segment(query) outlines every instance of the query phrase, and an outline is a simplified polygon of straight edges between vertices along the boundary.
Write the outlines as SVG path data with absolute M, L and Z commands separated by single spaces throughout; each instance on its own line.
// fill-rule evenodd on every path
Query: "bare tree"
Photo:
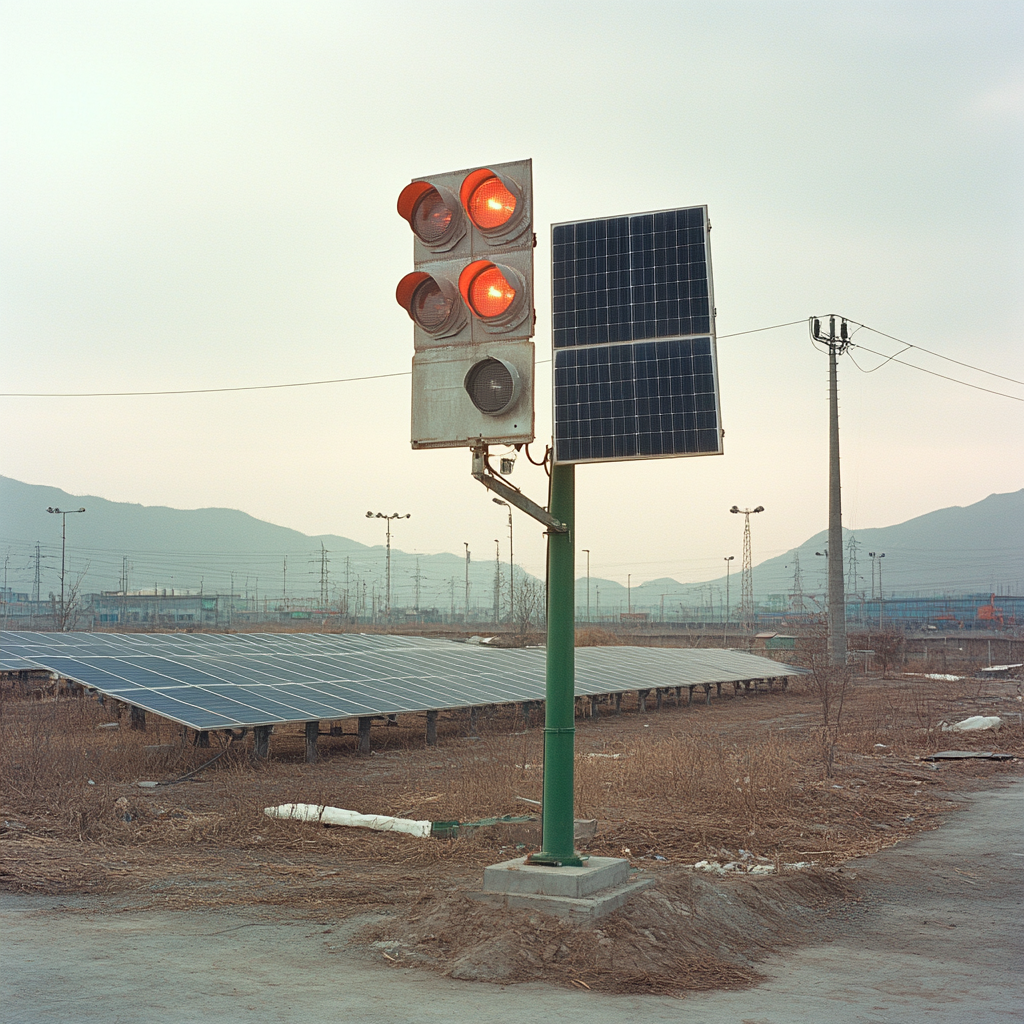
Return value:
M 518 635 L 523 636 L 529 632 L 532 626 L 538 625 L 543 617 L 545 602 L 545 588 L 541 582 L 531 577 L 524 575 L 519 582 L 516 590 L 515 621 L 515 627 Z
M 51 595 L 52 611 L 55 630 L 62 632 L 73 630 L 77 624 L 83 610 L 82 603 L 82 585 L 91 563 L 87 563 L 85 567 L 65 590 L 63 609 L 55 597 Z
M 848 667 L 831 664 L 827 640 L 827 621 L 820 615 L 810 638 L 809 656 L 811 673 L 809 680 L 810 690 L 817 699 L 820 711 L 819 732 L 825 776 L 832 777 L 847 690 L 852 676 Z

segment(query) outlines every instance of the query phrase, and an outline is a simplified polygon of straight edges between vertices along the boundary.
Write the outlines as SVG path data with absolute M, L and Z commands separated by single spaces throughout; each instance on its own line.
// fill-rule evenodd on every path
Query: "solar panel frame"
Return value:
M 545 699 L 545 652 L 542 648 L 498 649 L 424 637 L 369 636 L 362 634 L 44 634 L 0 632 L 0 649 L 32 665 L 48 669 L 107 695 L 199 731 L 441 710 Z M 743 652 L 665 648 L 603 647 L 576 650 L 575 694 L 582 697 L 606 695 L 629 690 L 695 686 L 801 674 L 803 670 Z
M 723 454 L 715 326 L 715 309 L 707 206 L 691 207 L 552 224 L 552 314 L 554 459 L 561 464 Z

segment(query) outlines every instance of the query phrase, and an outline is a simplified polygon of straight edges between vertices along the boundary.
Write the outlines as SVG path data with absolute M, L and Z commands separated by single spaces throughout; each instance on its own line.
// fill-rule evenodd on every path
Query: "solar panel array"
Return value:
M 539 700 L 545 698 L 545 651 L 539 648 L 497 649 L 430 638 L 352 634 L 128 634 L 0 632 L 0 647 L 6 657 L 17 657 L 137 707 L 198 730 L 394 714 Z M 621 647 L 595 647 L 576 650 L 576 695 L 593 696 L 643 688 L 704 685 L 794 675 L 801 670 L 764 658 L 735 651 Z
M 706 206 L 554 225 L 552 235 L 555 459 L 567 463 L 722 453 L 711 269 Z

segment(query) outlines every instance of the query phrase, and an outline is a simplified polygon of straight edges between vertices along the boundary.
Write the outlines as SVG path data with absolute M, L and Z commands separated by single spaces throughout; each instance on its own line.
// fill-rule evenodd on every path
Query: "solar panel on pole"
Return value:
M 695 207 L 552 225 L 552 263 L 555 461 L 560 464 L 722 454 L 722 438 L 707 207 Z

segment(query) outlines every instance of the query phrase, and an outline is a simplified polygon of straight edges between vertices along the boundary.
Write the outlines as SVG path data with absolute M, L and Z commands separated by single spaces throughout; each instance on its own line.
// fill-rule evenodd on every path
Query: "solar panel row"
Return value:
M 45 634 L 0 632 L 0 648 L 5 656 L 23 659 L 125 702 L 197 730 L 407 713 L 545 699 L 545 652 L 541 649 L 497 649 L 428 638 L 347 634 Z M 703 685 L 789 676 L 801 671 L 761 657 L 732 651 L 607 647 L 576 650 L 576 695 L 585 696 L 608 694 L 632 689 Z

